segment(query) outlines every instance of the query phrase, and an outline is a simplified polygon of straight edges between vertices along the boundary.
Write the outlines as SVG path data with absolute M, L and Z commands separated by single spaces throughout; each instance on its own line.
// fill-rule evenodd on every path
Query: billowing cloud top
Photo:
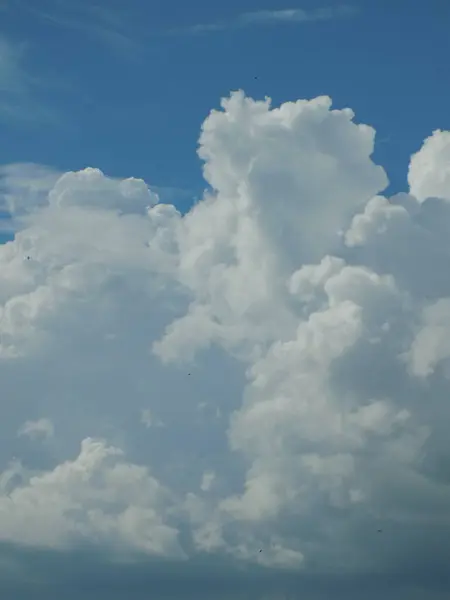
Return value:
M 328 96 L 271 107 L 269 100 L 257 103 L 240 92 L 231 95 L 204 121 L 198 150 L 211 191 L 185 215 L 164 203 L 139 179 L 114 180 L 93 168 L 61 175 L 28 164 L 3 168 L 3 196 L 17 228 L 14 241 L 0 246 L 0 374 L 3 398 L 0 443 L 0 538 L 7 544 L 54 551 L 94 547 L 120 561 L 143 556 L 179 565 L 211 560 L 279 573 L 359 575 L 444 572 L 450 558 L 449 416 L 450 334 L 450 221 L 449 132 L 436 131 L 411 160 L 408 192 L 389 199 L 381 195 L 388 182 L 384 170 L 372 162 L 375 130 L 355 122 L 351 109 L 333 110 Z

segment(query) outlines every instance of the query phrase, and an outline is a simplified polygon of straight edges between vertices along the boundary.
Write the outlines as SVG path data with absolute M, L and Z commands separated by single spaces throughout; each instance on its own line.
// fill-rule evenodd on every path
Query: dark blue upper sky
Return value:
M 352 107 L 358 120 L 376 127 L 378 142 L 375 157 L 387 170 L 394 191 L 405 189 L 408 159 L 434 128 L 450 129 L 448 62 L 450 55 L 450 4 L 445 0 L 430 0 L 426 3 L 407 0 L 355 0 L 356 15 L 345 18 L 291 23 L 277 21 L 233 27 L 240 14 L 255 11 L 300 8 L 310 12 L 326 6 L 336 9 L 342 4 L 332 0 L 327 4 L 312 0 L 287 4 L 278 0 L 230 0 L 224 4 L 204 0 L 97 0 L 95 4 L 86 0 L 9 0 L 0 11 L 0 32 L 4 38 L 2 60 L 0 51 L 0 133 L 3 143 L 0 148 L 0 164 L 32 161 L 64 169 L 77 169 L 92 165 L 111 175 L 143 177 L 149 184 L 182 188 L 197 193 L 202 189 L 201 164 L 195 152 L 201 123 L 212 108 L 217 108 L 221 97 L 240 88 L 255 99 L 271 96 L 274 104 L 324 94 L 331 96 L 336 108 Z M 212 31 L 190 32 L 182 30 L 200 24 L 230 24 Z

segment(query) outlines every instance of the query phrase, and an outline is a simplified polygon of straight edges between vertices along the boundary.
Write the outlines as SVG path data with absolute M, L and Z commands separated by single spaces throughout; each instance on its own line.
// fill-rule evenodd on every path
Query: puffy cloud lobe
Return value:
M 408 174 L 408 181 L 411 192 L 420 203 L 430 197 L 438 197 L 446 200 L 450 200 L 450 131 L 435 130 L 431 136 L 426 139 L 422 148 L 415 154 L 411 158 Z
M 285 104 L 271 110 L 269 101 L 257 102 L 245 97 L 241 92 L 222 102 L 223 112 L 213 112 L 204 123 L 200 143 L 199 156 L 205 160 L 204 174 L 206 179 L 220 194 L 223 201 L 228 198 L 253 217 L 267 241 L 276 246 L 277 253 L 291 264 L 299 260 L 320 259 L 345 223 L 350 213 L 387 185 L 387 179 L 383 169 L 372 162 L 370 156 L 373 150 L 374 130 L 366 125 L 357 125 L 352 121 L 353 113 L 350 109 L 331 110 L 331 98 L 325 97 Z
M 193 342 L 192 328 L 202 332 L 197 341 L 202 347 L 217 338 L 229 347 L 244 344 L 246 353 L 253 349 L 253 339 L 249 349 L 248 339 L 256 338 L 261 343 L 278 338 L 282 330 L 291 331 L 295 323 L 291 314 L 284 310 L 285 279 L 299 264 L 321 256 L 337 242 L 339 232 L 346 222 L 349 213 L 388 183 L 384 171 L 370 160 L 374 134 L 371 128 L 353 123 L 351 110 L 330 111 L 331 100 L 327 97 L 287 104 L 271 111 L 269 101 L 256 103 L 239 92 L 223 103 L 224 112 L 213 112 L 205 122 L 200 140 L 199 156 L 205 160 L 204 174 L 207 181 L 219 192 L 188 214 L 182 229 L 180 277 L 195 292 L 188 316 L 171 325 L 166 339 L 155 348 L 166 359 L 177 346 L 179 355 L 189 352 Z
M 447 434 L 449 351 L 446 341 L 450 310 L 448 270 L 450 221 L 445 174 L 446 132 L 435 133 L 411 160 L 409 192 L 389 199 L 381 195 L 388 181 L 382 168 L 372 162 L 374 129 L 354 122 L 351 110 L 332 110 L 328 97 L 270 107 L 270 101 L 256 102 L 238 92 L 222 102 L 222 111 L 213 111 L 202 126 L 199 153 L 211 191 L 185 215 L 159 200 L 141 180 L 116 181 L 93 168 L 45 181 L 37 168 L 4 170 L 8 209 L 18 215 L 15 240 L 0 247 L 1 360 L 0 375 L 5 394 L 12 398 L 1 424 L 0 459 L 3 463 L 0 537 L 16 543 L 61 548 L 87 541 L 158 556 L 188 558 L 206 554 L 269 568 L 322 572 L 366 573 L 414 568 L 416 572 L 443 567 L 450 556 L 448 541 L 449 494 L 445 458 L 450 450 Z M 23 436 L 6 434 L 41 420 L 44 413 L 56 426 L 39 455 L 30 451 Z M 374 538 L 379 527 L 390 538 L 382 548 Z M 39 193 L 29 195 L 37 176 Z
M 157 196 L 151 193 L 144 181 L 131 178 L 120 181 L 105 179 L 100 169 L 87 168 L 82 171 L 67 173 L 60 177 L 50 192 L 48 197 L 50 205 L 61 207 L 77 206 L 85 208 L 90 207 L 111 210 L 117 210 L 123 213 L 141 212 L 156 203 Z
M 7 470 L 3 475 L 3 490 L 9 493 L 0 499 L 0 519 L 2 523 L 2 538 L 28 545 L 63 547 L 69 542 L 87 537 L 114 547 L 118 540 L 127 543 L 129 547 L 146 551 L 151 554 L 176 556 L 181 554 L 177 539 L 177 530 L 165 523 L 162 513 L 166 511 L 171 497 L 156 480 L 152 478 L 145 467 L 129 464 L 121 460 L 122 452 L 116 448 L 107 446 L 102 442 L 87 438 L 82 441 L 80 453 L 76 459 L 58 465 L 53 471 L 40 474 L 29 474 L 16 467 L 16 473 L 22 480 L 21 485 L 8 490 Z
M 450 328 L 450 298 L 444 298 L 426 307 L 423 311 L 421 326 L 413 342 L 410 352 L 410 359 L 412 371 L 417 375 L 421 377 L 425 377 L 433 373 L 438 365 L 443 362 L 447 362 L 450 357 L 449 326 Z

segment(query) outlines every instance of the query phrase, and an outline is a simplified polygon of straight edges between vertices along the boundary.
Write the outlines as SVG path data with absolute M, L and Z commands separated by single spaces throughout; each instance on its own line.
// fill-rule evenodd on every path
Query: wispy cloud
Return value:
M 297 23 L 345 18 L 355 16 L 357 11 L 355 7 L 344 5 L 341 6 L 320 8 L 308 11 L 300 8 L 279 10 L 264 10 L 244 13 L 239 17 L 239 21 L 244 24 L 268 23 L 285 22 Z
M 0 34 L 0 118 L 9 120 L 29 122 L 53 122 L 57 119 L 55 114 L 47 110 L 39 101 L 35 94 L 36 90 L 44 83 L 26 66 L 27 44 L 14 41 Z
M 22 93 L 28 88 L 30 83 L 28 75 L 23 67 L 24 45 L 15 44 L 5 37 L 0 35 L 0 92 L 3 94 L 13 94 Z
M 354 17 L 358 12 L 355 6 L 341 5 L 334 7 L 326 7 L 309 10 L 299 8 L 276 10 L 264 10 L 242 13 L 233 19 L 201 24 L 197 24 L 189 27 L 174 29 L 170 30 L 170 33 L 178 33 L 193 34 L 204 33 L 256 26 L 282 24 L 296 24 Z
M 127 18 L 128 13 L 82 0 L 75 1 L 71 0 L 42 0 L 38 3 L 33 0 L 21 0 L 20 4 L 14 6 L 32 14 L 38 19 L 56 27 L 72 30 L 101 43 L 118 52 L 121 56 L 134 57 L 138 54 L 140 46 L 133 32 L 133 24 L 131 19 Z
M 32 37 L 25 42 L 17 40 L 0 32 L 0 120 L 20 125 L 33 126 L 44 124 L 67 128 L 69 124 L 55 104 L 52 92 L 73 93 L 73 86 L 66 74 L 45 73 L 32 64 L 34 53 Z M 119 12 L 82 0 L 16 0 L 8 3 L 0 0 L 0 15 L 4 15 L 13 22 L 32 19 L 36 25 L 45 23 L 56 28 L 70 29 L 78 32 L 114 49 L 121 57 L 135 58 L 139 55 L 138 44 L 134 42 L 132 35 L 125 33 L 125 28 L 132 26 Z

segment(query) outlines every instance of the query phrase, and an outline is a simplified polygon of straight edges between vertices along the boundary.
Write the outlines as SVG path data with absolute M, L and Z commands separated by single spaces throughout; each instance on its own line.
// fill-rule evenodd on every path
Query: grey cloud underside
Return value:
M 377 600 L 381 597 L 393 600 L 406 598 L 440 600 L 447 598 L 450 581 L 447 573 L 434 569 L 417 573 L 402 572 L 393 574 L 376 573 L 350 576 L 326 573 L 307 574 L 279 573 L 266 569 L 243 569 L 237 565 L 227 561 L 202 560 L 192 561 L 188 564 L 171 563 L 136 559 L 131 565 L 111 565 L 110 558 L 97 549 L 79 549 L 68 554 L 49 550 L 19 550 L 4 546 L 0 549 L 0 557 L 6 556 L 10 565 L 20 563 L 23 576 L 20 581 L 9 573 L 2 573 L 1 591 L 15 600 L 27 600 L 31 598 L 55 600 L 63 595 L 69 600 L 114 599 L 112 600 L 159 598 L 208 598 L 221 599 L 297 598 L 306 597 L 312 600 L 328 600 L 332 589 L 333 597 L 357 600 L 363 594 L 369 600 Z
M 389 199 L 381 195 L 388 182 L 384 170 L 372 162 L 375 130 L 355 122 L 351 109 L 333 110 L 327 96 L 272 108 L 269 101 L 256 103 L 240 92 L 230 95 L 203 123 L 198 153 L 211 191 L 184 216 L 138 179 L 111 179 L 95 169 L 63 174 L 35 165 L 12 165 L 2 168 L 2 204 L 14 219 L 15 241 L 0 246 L 0 375 L 3 405 L 0 426 L 0 491 L 1 585 L 18 599 L 37 589 L 45 596 L 104 597 L 145 597 L 150 587 L 157 596 L 270 597 L 346 598 L 443 598 L 448 589 L 450 490 L 448 419 L 450 296 L 449 269 L 450 183 L 448 160 L 450 133 L 435 131 L 411 160 L 408 191 Z
M 95 600 L 104 599 L 123 600 L 127 598 L 142 600 L 152 597 L 163 598 L 213 598 L 219 600 L 233 598 L 241 599 L 280 598 L 307 598 L 311 600 L 327 600 L 332 592 L 334 598 L 357 600 L 363 595 L 369 600 L 377 600 L 381 597 L 391 600 L 404 599 L 420 600 L 427 598 L 434 600 L 445 600 L 448 596 L 449 579 L 447 574 L 432 570 L 426 573 L 404 573 L 388 576 L 377 573 L 361 576 L 333 576 L 328 573 L 316 575 L 299 575 L 264 572 L 259 570 L 245 571 L 223 564 L 219 567 L 209 562 L 190 564 L 188 568 L 164 564 L 134 563 L 125 567 L 113 567 L 90 552 L 72 553 L 68 556 L 47 551 L 33 552 L 21 552 L 18 561 L 27 567 L 29 576 L 19 581 L 6 576 L 2 581 L 1 591 L 15 600 L 27 600 L 34 598 L 45 600 L 57 600 L 62 595 L 69 600 Z M 8 550 L 8 559 L 14 553 Z

